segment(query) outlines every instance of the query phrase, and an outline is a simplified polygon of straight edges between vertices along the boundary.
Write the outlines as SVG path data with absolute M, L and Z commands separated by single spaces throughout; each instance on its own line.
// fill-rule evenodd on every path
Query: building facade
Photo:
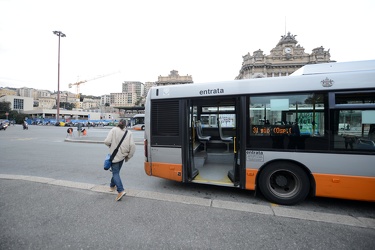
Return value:
M 100 106 L 105 106 L 107 104 L 109 105 L 111 100 L 110 95 L 102 95 L 100 101 Z
M 293 35 L 289 31 L 288 34 L 283 36 L 274 48 L 270 51 L 270 55 L 265 55 L 261 49 L 254 51 L 252 55 L 249 53 L 244 56 L 242 66 L 238 76 L 234 79 L 247 79 L 256 78 L 273 77 L 288 76 L 298 69 L 307 64 L 315 64 L 319 63 L 336 62 L 331 60 L 329 50 L 325 50 L 322 46 L 313 49 L 311 54 L 305 53 L 305 49 L 299 45 L 295 35 Z
M 15 110 L 21 112 L 31 110 L 33 110 L 33 105 L 34 99 L 30 97 L 16 96 L 9 95 L 5 95 L 5 96 L 0 97 L 0 101 L 10 102 L 11 105 L 10 106 L 11 110 Z
M 17 94 L 17 90 L 16 88 L 0 87 L 0 96 L 9 95 L 11 95 L 16 96 Z
M 70 119 L 91 120 L 112 119 L 114 120 L 119 119 L 119 115 L 116 113 L 103 113 L 99 111 L 98 112 L 92 111 L 70 110 L 65 110 L 61 109 L 59 113 L 59 119 Z M 33 110 L 25 111 L 22 113 L 29 115 L 29 119 L 37 118 L 52 119 L 56 119 L 56 109 L 35 109 Z
M 137 94 L 135 93 L 111 93 L 110 96 L 110 106 L 113 107 L 133 107 L 138 99 Z
M 56 99 L 52 97 L 41 97 L 37 99 L 38 103 L 38 107 L 44 109 L 52 109 L 56 104 Z
M 34 98 L 34 90 L 33 88 L 29 88 L 23 87 L 24 88 L 19 88 L 17 91 L 18 96 L 27 97 Z
M 156 84 L 155 82 L 145 82 L 144 87 L 144 93 L 143 97 L 146 97 L 148 93 L 150 88 L 157 85 Z
M 181 76 L 179 75 L 177 70 L 171 70 L 169 76 L 160 76 L 159 75 L 158 80 L 156 83 L 157 86 L 169 85 L 182 84 L 189 84 L 193 83 L 193 80 L 191 75 Z
M 135 93 L 139 99 L 143 94 L 144 92 L 144 85 L 142 82 L 136 81 L 126 81 L 122 83 L 122 92 L 125 93 Z
M 84 97 L 82 104 L 82 109 L 87 110 L 100 108 L 99 107 L 100 100 L 99 99 L 85 98 Z
M 42 98 L 51 97 L 51 92 L 47 90 L 37 90 L 36 92 L 37 94 L 35 99 L 38 98 Z

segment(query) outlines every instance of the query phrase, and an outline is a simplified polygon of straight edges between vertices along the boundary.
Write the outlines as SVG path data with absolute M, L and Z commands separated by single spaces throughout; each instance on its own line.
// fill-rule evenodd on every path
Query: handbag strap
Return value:
M 116 148 L 113 152 L 110 158 L 111 162 L 112 161 L 117 153 L 120 146 L 125 138 L 127 134 L 128 130 L 126 130 L 124 135 L 120 141 Z

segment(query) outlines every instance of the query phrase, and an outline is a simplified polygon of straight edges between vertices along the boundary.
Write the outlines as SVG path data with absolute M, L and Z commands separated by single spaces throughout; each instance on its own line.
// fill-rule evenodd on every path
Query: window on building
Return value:
M 23 110 L 24 108 L 24 100 L 22 99 L 14 99 L 13 108 L 15 110 Z

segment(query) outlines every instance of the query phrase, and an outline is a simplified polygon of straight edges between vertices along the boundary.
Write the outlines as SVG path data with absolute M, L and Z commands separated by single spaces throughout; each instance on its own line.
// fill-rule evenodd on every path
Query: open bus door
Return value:
M 180 114 L 181 125 L 182 137 L 182 146 L 183 178 L 183 182 L 189 182 L 197 176 L 199 172 L 195 167 L 194 160 L 194 137 L 195 135 L 193 122 L 195 118 L 193 117 L 193 113 L 191 110 L 191 100 L 180 100 L 180 107 L 181 105 Z
M 234 156 L 233 169 L 228 172 L 229 179 L 233 182 L 235 186 L 239 186 L 241 188 L 245 188 L 246 160 L 246 119 L 247 115 L 246 110 L 246 97 L 236 98 L 236 125 L 235 130 L 236 132 L 233 143 L 233 152 Z
M 191 100 L 187 101 L 186 109 L 188 118 L 186 124 L 188 124 L 186 136 L 189 146 L 188 150 L 183 150 L 187 156 L 184 161 L 185 170 L 184 181 L 225 186 L 229 186 L 244 187 L 244 177 L 241 179 L 245 172 L 245 159 L 244 142 L 241 138 L 246 135 L 245 123 L 246 111 L 244 107 L 247 98 L 216 98 L 210 98 Z M 208 126 L 202 123 L 201 119 L 208 116 L 217 118 L 217 126 Z

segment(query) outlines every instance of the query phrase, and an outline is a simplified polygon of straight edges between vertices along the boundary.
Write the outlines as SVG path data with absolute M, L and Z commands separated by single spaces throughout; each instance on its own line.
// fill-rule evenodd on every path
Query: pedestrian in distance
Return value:
M 78 121 L 77 127 L 78 137 L 82 136 L 81 135 L 82 129 L 82 124 L 79 122 Z
M 119 144 L 125 134 L 124 139 L 120 145 L 118 151 L 113 160 L 111 166 L 112 176 L 110 186 L 110 191 L 114 191 L 117 189 L 118 194 L 116 198 L 116 202 L 117 201 L 121 200 L 126 193 L 123 186 L 120 176 L 120 171 L 125 160 L 126 163 L 130 158 L 132 158 L 135 152 L 135 144 L 132 135 L 130 131 L 126 129 L 126 121 L 123 119 L 121 119 L 116 127 L 112 128 L 109 132 L 105 140 L 104 139 L 104 144 L 109 147 L 109 152 L 111 155 Z
M 28 130 L 28 124 L 26 120 L 23 122 L 23 130 Z

